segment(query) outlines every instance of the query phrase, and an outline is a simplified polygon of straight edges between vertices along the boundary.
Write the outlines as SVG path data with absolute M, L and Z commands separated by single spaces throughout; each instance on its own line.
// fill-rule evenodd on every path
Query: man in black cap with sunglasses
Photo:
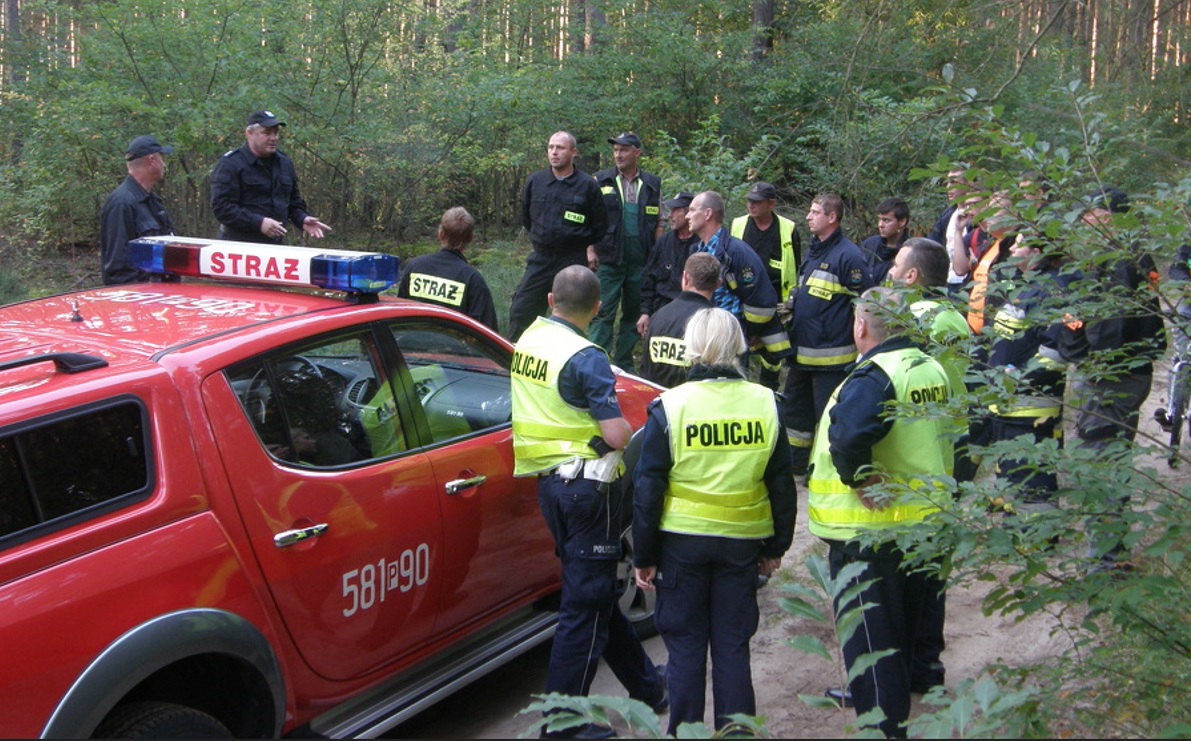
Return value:
M 127 249 L 129 241 L 141 237 L 174 234 L 172 221 L 160 197 L 152 192 L 153 188 L 163 180 L 165 170 L 164 155 L 173 153 L 173 147 L 161 145 L 153 136 L 145 135 L 132 139 L 125 153 L 128 174 L 123 183 L 108 196 L 101 211 L 101 277 L 105 285 L 147 282 L 150 275 L 135 268 L 129 262 Z
M 259 110 L 249 115 L 245 130 L 246 144 L 224 154 L 216 164 L 211 178 L 211 195 L 212 209 L 220 224 L 219 237 L 224 240 L 281 244 L 287 231 L 285 224 L 289 221 L 313 238 L 322 238 L 332 228 L 308 213 L 306 203 L 300 195 L 295 167 L 291 159 L 277 148 L 280 128 L 287 125 L 268 110 Z

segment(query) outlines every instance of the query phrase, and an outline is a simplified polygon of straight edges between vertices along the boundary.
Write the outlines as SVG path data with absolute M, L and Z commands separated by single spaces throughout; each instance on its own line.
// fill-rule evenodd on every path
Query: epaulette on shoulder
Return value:
M 221 156 L 223 157 L 227 157 L 231 155 L 238 150 L 236 149 L 230 149 Z

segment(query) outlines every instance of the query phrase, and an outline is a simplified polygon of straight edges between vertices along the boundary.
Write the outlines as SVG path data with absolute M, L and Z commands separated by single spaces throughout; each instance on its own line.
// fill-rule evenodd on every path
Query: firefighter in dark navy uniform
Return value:
M 707 660 L 710 649 L 715 727 L 723 730 L 734 714 L 756 715 L 756 700 L 751 675 L 749 643 L 759 624 L 757 593 L 759 577 L 772 575 L 792 541 L 797 504 L 788 443 L 781 429 L 777 399 L 773 391 L 747 380 L 739 360 L 747 347 L 738 321 L 726 310 L 711 307 L 695 314 L 687 325 L 684 340 L 692 365 L 689 381 L 666 392 L 651 405 L 643 434 L 642 453 L 634 474 L 634 568 L 638 586 L 658 592 L 655 621 L 669 652 L 667 675 L 671 703 L 669 734 L 674 735 L 681 723 L 704 722 Z
M 721 263 L 709 253 L 697 253 L 686 258 L 682 274 L 682 293 L 662 308 L 653 316 L 645 337 L 641 368 L 641 377 L 667 387 L 674 387 L 686 381 L 690 363 L 685 352 L 684 332 L 690 318 L 700 310 L 712 307 L 712 296 L 720 283 Z
M 688 217 L 688 209 L 695 196 L 688 192 L 681 192 L 662 204 L 668 209 L 667 219 L 671 228 L 656 243 L 645 265 L 641 288 L 641 314 L 637 321 L 637 331 L 643 337 L 647 334 L 651 316 L 680 294 L 683 265 L 700 240 L 698 235 L 691 232 Z
M 663 674 L 648 657 L 618 603 L 617 566 L 622 555 L 621 534 L 627 513 L 621 511 L 619 496 L 620 455 L 632 432 L 622 414 L 615 393 L 615 379 L 608 356 L 584 334 L 600 307 L 600 285 L 594 271 L 578 264 L 559 271 L 547 296 L 551 317 L 536 319 L 519 338 L 511 367 L 513 444 L 516 476 L 537 476 L 539 506 L 553 536 L 563 572 L 558 626 L 553 639 L 545 690 L 573 696 L 588 695 L 601 655 L 633 699 L 641 700 L 662 713 L 667 705 Z M 592 737 L 611 737 L 612 729 L 588 725 L 554 729 L 549 735 Z
M 475 219 L 464 207 L 454 207 L 444 213 L 437 233 L 442 249 L 437 252 L 416 257 L 406 263 L 398 290 L 399 297 L 417 299 L 449 307 L 467 315 L 498 332 L 498 322 L 491 292 L 482 274 L 469 264 L 463 253 L 474 237 Z
M 224 154 L 215 165 L 211 179 L 211 195 L 212 211 L 220 223 L 219 238 L 235 241 L 281 244 L 286 233 L 285 222 L 290 221 L 308 236 L 321 239 L 332 228 L 307 212 L 307 204 L 300 194 L 295 167 L 291 159 L 277 148 L 280 128 L 287 125 L 270 111 L 260 110 L 249 115 L 245 130 L 245 144 Z
M 789 337 L 776 314 L 777 294 L 768 278 L 765 265 L 754 249 L 741 240 L 731 236 L 724 224 L 724 205 L 722 196 L 714 191 L 705 191 L 696 195 L 688 210 L 691 231 L 699 235 L 700 241 L 691 252 L 708 252 L 720 261 L 723 268 L 723 282 L 712 299 L 715 304 L 737 316 L 751 346 L 773 363 L 791 353 Z

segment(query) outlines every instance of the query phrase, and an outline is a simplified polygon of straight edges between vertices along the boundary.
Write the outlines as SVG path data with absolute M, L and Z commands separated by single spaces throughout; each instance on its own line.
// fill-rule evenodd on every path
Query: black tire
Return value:
M 211 715 L 190 707 L 162 702 L 134 702 L 118 706 L 106 717 L 96 730 L 92 738 L 114 738 L 137 739 L 163 738 L 176 739 L 212 739 L 221 738 L 230 739 L 234 737 L 228 728 Z
M 643 590 L 636 585 L 632 565 L 632 540 L 631 527 L 624 531 L 622 538 L 623 557 L 618 566 L 618 586 L 621 595 L 619 603 L 621 609 L 633 627 L 639 639 L 643 640 L 656 636 L 658 632 L 654 620 L 656 604 L 656 592 Z

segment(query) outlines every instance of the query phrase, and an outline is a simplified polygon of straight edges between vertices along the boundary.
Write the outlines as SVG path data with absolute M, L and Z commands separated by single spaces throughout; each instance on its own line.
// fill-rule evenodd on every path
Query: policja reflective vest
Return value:
M 769 256 L 767 267 L 772 271 L 780 271 L 780 292 L 778 298 L 779 304 L 787 300 L 797 284 L 798 274 L 797 256 L 794 243 L 795 227 L 794 221 L 776 214 L 772 214 L 779 226 L 779 244 L 780 256 Z M 745 215 L 732 220 L 730 235 L 743 241 L 749 217 Z
M 950 500 L 950 492 L 943 489 L 938 477 L 951 475 L 954 467 L 954 445 L 948 420 L 931 416 L 895 419 L 888 434 L 872 448 L 875 471 L 912 490 L 884 509 L 866 509 L 856 491 L 841 480 L 830 455 L 828 437 L 830 411 L 838 401 L 840 391 L 848 382 L 847 378 L 832 394 L 817 429 L 810 460 L 812 467 L 807 478 L 809 531 L 820 538 L 845 541 L 854 538 L 860 531 L 888 529 L 903 524 L 919 522 L 940 509 L 936 501 Z M 863 361 L 857 368 L 871 362 L 879 366 L 889 378 L 899 402 L 918 404 L 948 401 L 948 378 L 940 365 L 915 346 L 876 354 Z
M 669 485 L 663 507 L 660 529 L 669 532 L 746 539 L 765 539 L 774 534 L 771 506 L 763 477 L 776 443 L 779 427 L 773 391 L 741 379 L 708 379 L 688 382 L 663 393 L 660 398 L 667 416 L 672 462 Z
M 559 390 L 559 377 L 563 368 L 573 355 L 594 344 L 562 324 L 539 317 L 522 335 L 516 346 L 510 370 L 511 374 L 513 448 L 515 460 L 514 476 L 526 476 L 548 471 L 574 458 L 596 459 L 601 456 L 587 444 L 591 439 L 601 434 L 600 426 L 587 410 L 573 407 L 564 400 Z

